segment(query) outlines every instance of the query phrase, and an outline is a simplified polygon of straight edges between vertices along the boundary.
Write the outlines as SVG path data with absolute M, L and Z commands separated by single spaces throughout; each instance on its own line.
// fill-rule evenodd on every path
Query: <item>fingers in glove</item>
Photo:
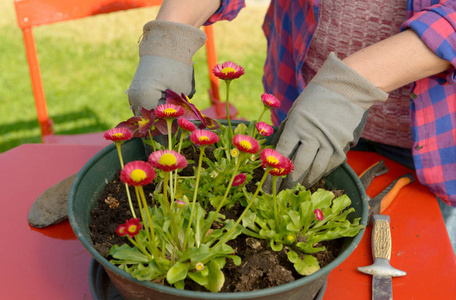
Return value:
M 307 175 L 311 167 L 315 157 L 318 151 L 319 147 L 317 143 L 312 144 L 310 143 L 303 144 L 299 142 L 296 150 L 290 159 L 294 162 L 294 171 L 287 176 L 282 182 L 280 186 L 281 189 L 287 188 L 291 188 L 295 187 L 297 183 L 301 183 Z
M 311 165 L 305 178 L 303 179 L 302 184 L 308 188 L 312 187 L 322 176 L 326 175 L 325 172 L 328 168 L 328 165 L 334 152 L 331 145 L 327 145 L 324 147 L 320 147 L 317 151 L 313 161 Z

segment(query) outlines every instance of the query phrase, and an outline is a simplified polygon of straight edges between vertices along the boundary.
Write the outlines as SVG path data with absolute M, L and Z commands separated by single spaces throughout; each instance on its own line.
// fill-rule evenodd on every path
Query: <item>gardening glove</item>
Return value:
M 328 174 L 344 162 L 349 148 L 357 142 L 364 127 L 367 111 L 376 101 L 387 101 L 388 94 L 375 86 L 370 82 L 345 64 L 332 52 L 328 57 L 324 64 L 294 103 L 287 116 L 280 126 L 277 135 L 278 139 L 275 150 L 288 157 L 294 162 L 295 169 L 281 183 L 281 188 L 292 188 L 299 182 L 308 188 L 312 186 L 322 177 Z
M 129 88 L 127 91 L 130 107 L 135 115 L 139 115 L 141 107 L 148 109 L 156 108 L 159 104 L 160 99 L 164 100 L 164 90 L 170 89 L 179 94 L 183 93 L 190 96 L 194 94 L 194 82 L 192 57 L 198 49 L 202 47 L 206 40 L 206 36 L 204 32 L 192 26 L 184 24 L 166 21 L 152 21 L 144 24 L 142 39 L 139 46 L 139 63 L 133 79 Z

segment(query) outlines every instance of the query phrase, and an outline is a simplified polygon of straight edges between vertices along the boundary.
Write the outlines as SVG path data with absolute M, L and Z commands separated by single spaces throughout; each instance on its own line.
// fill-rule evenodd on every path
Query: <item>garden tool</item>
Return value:
M 44 191 L 35 201 L 29 210 L 28 219 L 28 223 L 32 226 L 38 228 L 43 228 L 55 224 L 60 223 L 68 218 L 68 197 L 71 186 L 77 174 L 77 173 L 66 178 Z
M 406 272 L 393 268 L 390 264 L 391 250 L 390 216 L 386 215 L 374 214 L 372 218 L 373 225 L 371 245 L 372 245 L 372 252 L 374 260 L 374 264 L 363 267 L 358 267 L 358 271 L 368 274 L 373 275 L 372 286 L 372 300 L 388 300 L 392 299 L 392 277 L 402 276 L 406 275 Z
M 373 214 L 381 214 L 392 202 L 401 188 L 415 180 L 413 173 L 408 173 L 402 176 L 401 176 L 395 180 L 376 196 L 373 198 L 368 197 L 368 212 L 369 210 L 368 225 Z M 388 172 L 388 169 L 385 165 L 383 160 L 382 160 L 375 163 L 369 167 L 359 175 L 359 177 L 365 189 L 367 189 L 375 177 L 384 174 Z

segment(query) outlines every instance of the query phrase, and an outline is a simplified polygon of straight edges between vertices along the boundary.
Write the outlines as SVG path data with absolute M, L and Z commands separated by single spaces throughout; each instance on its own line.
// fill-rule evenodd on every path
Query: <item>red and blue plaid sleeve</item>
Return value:
M 234 19 L 238 14 L 241 9 L 245 7 L 245 1 L 243 0 L 222 0 L 220 8 L 205 22 L 204 26 L 210 25 L 218 21 L 222 20 L 226 20 L 230 21 Z
M 440 57 L 451 62 L 454 68 L 442 74 L 417 81 L 413 88 L 412 100 L 411 107 L 411 126 L 413 145 L 412 149 L 417 175 L 421 183 L 427 185 L 433 193 L 452 206 L 456 206 L 456 82 L 455 78 L 456 52 L 454 45 L 456 45 L 456 1 L 415 1 L 411 7 L 413 15 L 402 25 L 403 29 L 413 29 L 427 46 Z M 427 7 L 420 7 L 420 5 L 430 5 Z

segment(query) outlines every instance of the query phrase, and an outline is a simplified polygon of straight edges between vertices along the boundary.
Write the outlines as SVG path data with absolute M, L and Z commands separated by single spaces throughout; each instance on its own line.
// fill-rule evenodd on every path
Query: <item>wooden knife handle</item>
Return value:
M 373 226 L 372 237 L 372 250 L 374 259 L 381 258 L 390 260 L 391 256 L 391 240 L 390 221 L 390 217 L 387 215 L 383 215 L 377 214 L 372 217 Z

